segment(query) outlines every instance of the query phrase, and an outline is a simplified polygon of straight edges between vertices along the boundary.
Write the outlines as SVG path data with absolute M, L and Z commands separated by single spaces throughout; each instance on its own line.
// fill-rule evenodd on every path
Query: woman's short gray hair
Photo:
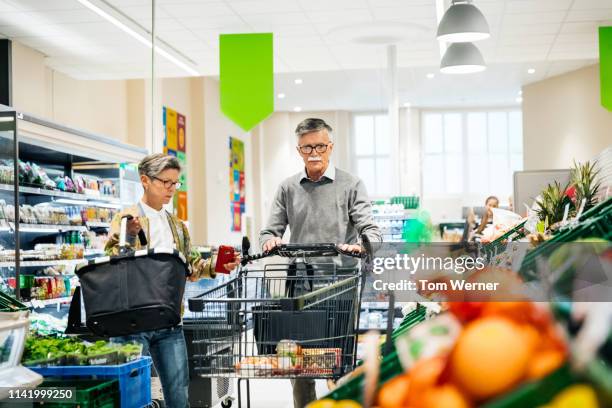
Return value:
M 142 159 L 138 166 L 139 175 L 145 175 L 151 178 L 157 177 L 162 171 L 169 169 L 175 169 L 181 172 L 181 166 L 179 160 L 174 156 L 158 153 L 149 155 Z
M 326 123 L 323 119 L 315 118 L 307 118 L 298 124 L 295 130 L 295 133 L 298 138 L 305 134 L 319 131 L 323 130 L 327 130 L 329 137 L 331 138 L 332 131 L 332 127 Z

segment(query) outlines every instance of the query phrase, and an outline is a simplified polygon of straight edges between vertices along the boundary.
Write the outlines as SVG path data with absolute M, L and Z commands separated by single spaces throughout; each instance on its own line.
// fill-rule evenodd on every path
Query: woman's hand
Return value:
M 139 219 L 140 218 L 136 216 L 127 221 L 127 234 L 131 236 L 136 236 L 142 228 Z
M 235 256 L 232 262 L 224 264 L 223 266 L 226 271 L 229 272 L 230 272 L 236 268 L 240 263 L 241 259 L 239 254 L 235 254 Z

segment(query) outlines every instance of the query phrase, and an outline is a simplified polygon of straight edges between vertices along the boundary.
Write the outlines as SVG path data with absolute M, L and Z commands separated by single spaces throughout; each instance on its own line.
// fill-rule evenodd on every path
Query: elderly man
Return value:
M 330 160 L 334 145 L 331 139 L 332 128 L 321 119 L 309 118 L 301 122 L 294 131 L 297 137 L 297 150 L 304 162 L 304 170 L 284 180 L 277 191 L 266 228 L 260 232 L 260 244 L 265 252 L 279 245 L 286 228 L 290 226 L 290 243 L 339 243 L 344 251 L 357 252 L 363 250 L 358 240 L 360 235 L 365 234 L 371 242 L 381 242 L 381 234 L 371 215 L 371 207 L 364 184 L 359 178 L 334 167 Z M 301 408 L 316 398 L 314 380 L 299 379 L 293 381 L 294 407 Z

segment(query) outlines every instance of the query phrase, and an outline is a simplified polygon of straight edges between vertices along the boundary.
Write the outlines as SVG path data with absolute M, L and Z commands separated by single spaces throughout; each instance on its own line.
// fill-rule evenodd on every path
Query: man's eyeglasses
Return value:
M 325 153 L 328 148 L 328 146 L 332 143 L 328 143 L 326 144 L 306 145 L 302 145 L 298 146 L 299 151 L 304 154 L 311 154 L 314 149 L 317 153 Z
M 159 181 L 163 184 L 166 189 L 170 189 L 174 186 L 177 190 L 178 189 L 181 187 L 182 183 L 180 182 L 174 182 L 171 180 L 165 180 L 155 177 L 151 177 L 154 179 Z

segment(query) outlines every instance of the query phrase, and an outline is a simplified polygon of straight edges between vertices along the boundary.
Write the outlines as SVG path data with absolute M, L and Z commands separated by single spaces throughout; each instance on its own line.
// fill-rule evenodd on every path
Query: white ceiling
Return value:
M 305 110 L 328 109 L 372 110 L 385 108 L 385 47 L 351 43 L 340 31 L 366 32 L 375 23 L 404 27 L 407 34 L 404 41 L 397 44 L 397 58 L 399 69 L 400 101 L 419 106 L 513 105 L 521 85 L 595 63 L 598 57 L 597 26 L 612 24 L 612 0 L 474 0 L 489 21 L 492 37 L 477 44 L 490 67 L 483 73 L 466 76 L 445 76 L 438 73 L 440 54 L 436 37 L 436 0 L 156 0 L 156 34 L 173 52 L 203 75 L 218 75 L 218 34 L 223 33 L 250 32 L 274 32 L 276 89 L 287 97 L 277 101 L 276 110 L 290 110 L 299 105 Z M 141 44 L 75 0 L 0 0 L 0 34 L 45 53 L 48 66 L 79 79 L 141 78 L 151 75 L 151 51 Z M 146 30 L 151 30 L 151 0 L 91 0 L 105 10 L 111 5 Z M 162 76 L 186 76 L 185 70 L 158 56 L 155 71 Z M 300 87 L 292 82 L 298 76 L 305 80 Z M 530 66 L 537 69 L 532 76 L 525 72 Z M 437 73 L 434 79 L 425 78 L 428 72 Z

